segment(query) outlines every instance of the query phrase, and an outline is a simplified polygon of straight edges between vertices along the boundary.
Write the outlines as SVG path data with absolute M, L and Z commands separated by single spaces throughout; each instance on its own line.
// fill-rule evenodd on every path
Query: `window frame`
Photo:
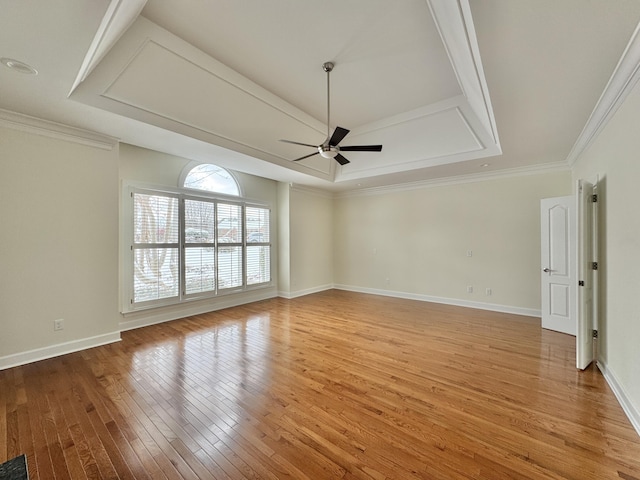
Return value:
M 233 171 L 219 165 L 210 162 L 190 161 L 182 170 L 178 179 L 178 188 L 182 189 L 186 192 L 197 192 L 195 193 L 206 192 L 215 195 L 220 195 L 224 197 L 240 199 L 244 198 L 244 193 L 241 182 L 239 182 L 238 178 Z M 238 195 L 234 195 L 208 190 L 187 187 L 184 185 L 187 178 L 191 171 L 201 165 L 211 165 L 225 171 L 232 178 L 236 185 L 238 191 Z
M 274 283 L 273 274 L 273 223 L 272 208 L 268 203 L 231 195 L 185 188 L 176 188 L 135 183 L 124 183 L 122 190 L 121 218 L 122 266 L 121 275 L 122 293 L 121 312 L 125 314 L 148 309 L 169 306 L 177 306 L 202 299 L 213 299 L 230 295 L 273 287 Z M 134 262 L 134 251 L 142 247 L 134 245 L 134 197 L 136 193 L 172 197 L 178 199 L 179 230 L 178 235 L 178 264 L 179 273 L 178 296 L 139 302 L 134 301 L 134 285 L 135 281 Z M 214 289 L 210 291 L 186 293 L 186 246 L 202 245 L 198 243 L 186 243 L 185 208 L 185 200 L 203 201 L 214 205 L 215 225 L 214 241 L 213 246 L 215 254 L 215 272 Z M 240 285 L 227 288 L 219 288 L 218 261 L 220 245 L 224 246 L 241 247 L 241 258 L 242 280 Z M 240 207 L 242 233 L 238 242 L 229 243 L 219 242 L 217 237 L 218 211 L 218 204 L 236 205 Z M 259 283 L 249 283 L 247 276 L 247 246 L 267 245 L 269 249 L 269 280 Z M 269 218 L 268 226 L 269 232 L 268 242 L 255 243 L 247 241 L 246 211 L 248 207 L 267 210 Z M 158 249 L 165 244 L 157 244 Z

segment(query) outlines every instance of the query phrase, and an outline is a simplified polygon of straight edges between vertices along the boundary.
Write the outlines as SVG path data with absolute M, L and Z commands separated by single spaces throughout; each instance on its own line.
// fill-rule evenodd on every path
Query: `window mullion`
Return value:
M 186 293 L 186 271 L 185 264 L 186 266 L 185 231 L 185 199 L 184 195 L 181 195 L 179 205 L 179 239 L 180 263 L 179 267 L 180 271 L 180 301 L 184 300 Z
M 219 228 L 218 209 L 218 202 L 214 200 L 214 251 L 215 265 L 214 269 L 215 273 L 215 280 L 214 291 L 217 296 L 219 293 L 219 282 L 220 278 L 219 271 L 220 266 L 219 257 L 219 253 L 218 232 Z
M 246 281 L 247 274 L 247 260 L 246 235 L 246 209 L 244 205 L 241 208 L 241 213 L 242 221 L 241 219 L 242 231 L 241 243 L 242 247 L 241 249 L 242 253 L 242 286 L 245 287 L 247 286 L 247 279 Z

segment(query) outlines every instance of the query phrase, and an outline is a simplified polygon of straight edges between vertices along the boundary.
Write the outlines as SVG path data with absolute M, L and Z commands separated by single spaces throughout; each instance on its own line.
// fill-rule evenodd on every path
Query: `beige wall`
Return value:
M 609 381 L 619 388 L 618 393 L 640 433 L 640 305 L 638 298 L 640 286 L 640 216 L 638 205 L 636 183 L 640 178 L 640 85 L 637 85 L 621 107 L 589 148 L 576 162 L 573 173 L 574 180 L 581 179 L 593 181 L 599 176 L 598 192 L 599 228 L 599 280 L 600 284 L 599 305 L 599 361 Z
M 291 290 L 294 295 L 330 288 L 333 283 L 333 199 L 329 194 L 293 187 L 290 192 L 290 248 Z
M 279 295 L 286 298 L 290 296 L 291 291 L 290 250 L 290 187 L 289 183 L 279 182 L 277 189 L 278 233 L 278 285 Z
M 290 298 L 330 288 L 333 286 L 333 200 L 331 194 L 313 189 L 294 186 L 287 183 L 280 183 L 278 191 L 279 212 L 281 223 L 279 227 L 280 233 L 280 275 L 279 292 L 282 297 Z
M 191 160 L 123 143 L 120 147 L 119 175 L 122 182 L 139 182 L 152 185 L 178 187 L 180 176 L 184 169 L 196 164 Z M 241 194 L 246 198 L 270 204 L 275 208 L 277 183 L 272 180 L 238 172 L 232 172 L 242 189 Z M 216 158 L 211 158 L 204 161 L 216 164 Z
M 431 186 L 366 195 L 343 196 L 335 199 L 334 222 L 334 282 L 344 288 L 395 294 L 475 306 L 490 305 L 494 308 L 507 307 L 511 311 L 534 314 L 540 310 L 540 199 L 571 194 L 570 172 L 563 172 L 521 176 L 447 185 Z M 473 293 L 467 293 L 467 286 L 473 286 Z M 491 288 L 491 296 L 486 295 L 486 288 Z M 472 257 L 466 256 L 471 249 Z
M 0 127 L 0 273 L 0 367 L 48 356 L 118 339 L 118 147 L 115 143 L 111 149 L 98 148 L 61 139 Z M 53 332 L 54 319 L 64 319 L 64 330 Z

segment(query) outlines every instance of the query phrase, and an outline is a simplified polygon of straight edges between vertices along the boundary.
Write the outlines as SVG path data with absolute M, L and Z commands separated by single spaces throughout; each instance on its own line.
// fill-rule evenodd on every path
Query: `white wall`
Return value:
M 277 296 L 278 262 L 278 234 L 277 183 L 271 180 L 238 172 L 233 172 L 241 187 L 243 198 L 271 205 L 271 241 L 277 247 L 272 249 L 272 273 L 273 286 L 240 293 L 229 294 L 167 307 L 149 309 L 125 314 L 121 320 L 120 327 L 123 331 L 129 329 L 228 307 Z M 184 169 L 196 165 L 192 160 L 126 144 L 120 144 L 120 153 L 119 172 L 121 185 L 128 183 L 157 186 L 167 186 L 175 188 L 179 186 L 179 178 Z M 202 160 L 216 164 L 216 158 Z M 121 286 L 123 283 L 123 277 L 128 272 L 121 271 Z M 121 254 L 126 255 L 126 249 L 123 245 Z M 124 212 L 120 215 L 125 216 Z
M 599 362 L 610 384 L 618 389 L 616 393 L 640 434 L 640 304 L 638 300 L 640 287 L 640 219 L 637 183 L 640 178 L 640 83 L 635 88 L 587 151 L 581 155 L 574 166 L 573 173 L 574 179 L 594 180 L 599 174 L 599 279 L 600 284 L 599 305 Z
M 0 126 L 0 322 L 2 329 L 0 336 L 0 368 L 6 367 L 119 339 L 118 286 L 118 146 L 114 143 L 101 148 L 63 139 L 62 135 L 45 136 Z M 64 319 L 64 330 L 53 332 L 54 319 Z
M 458 184 L 424 186 L 420 188 L 383 190 L 376 194 L 343 196 L 335 199 L 334 222 L 334 282 L 341 288 L 419 298 L 463 305 L 476 306 L 527 314 L 538 314 L 540 309 L 540 199 L 571 194 L 570 172 L 562 172 L 502 178 Z M 467 293 L 467 286 L 473 286 L 473 293 Z M 486 295 L 486 288 L 493 290 L 491 296 Z M 472 257 L 466 256 L 471 249 Z

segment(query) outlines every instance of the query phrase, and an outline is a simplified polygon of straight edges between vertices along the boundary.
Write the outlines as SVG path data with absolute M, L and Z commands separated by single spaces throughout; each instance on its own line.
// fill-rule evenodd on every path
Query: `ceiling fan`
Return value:
M 311 157 L 318 154 L 325 158 L 334 158 L 341 166 L 350 163 L 340 152 L 349 151 L 365 151 L 380 152 L 382 149 L 382 145 L 341 146 L 339 144 L 350 131 L 337 125 L 332 135 L 330 135 L 330 73 L 334 67 L 334 63 L 330 62 L 325 62 L 322 66 L 323 70 L 327 73 L 327 138 L 322 144 L 316 145 L 281 139 L 280 141 L 292 144 L 310 147 L 317 149 L 317 151 L 293 160 L 298 161 Z

